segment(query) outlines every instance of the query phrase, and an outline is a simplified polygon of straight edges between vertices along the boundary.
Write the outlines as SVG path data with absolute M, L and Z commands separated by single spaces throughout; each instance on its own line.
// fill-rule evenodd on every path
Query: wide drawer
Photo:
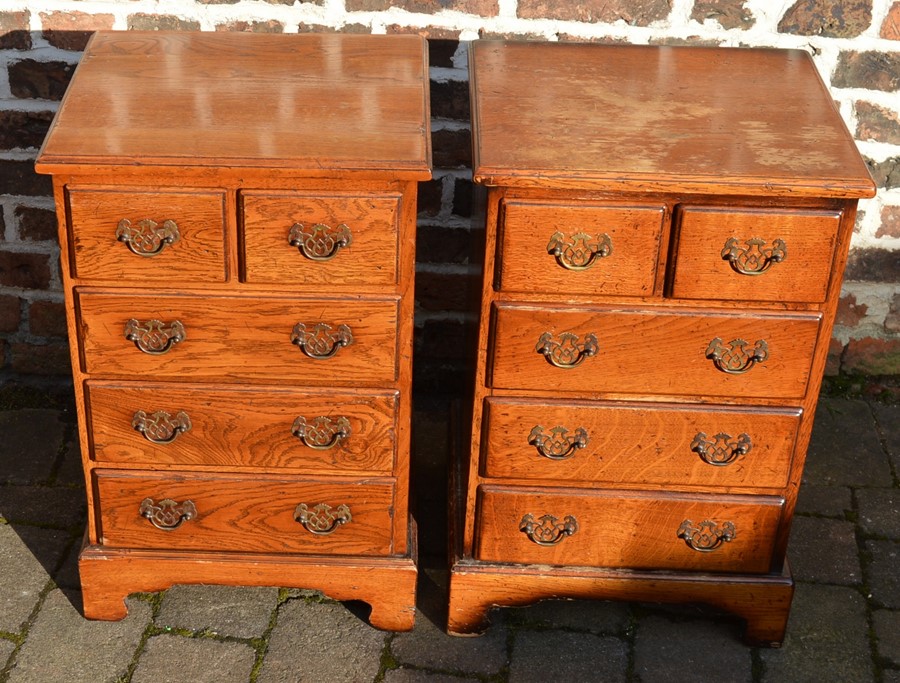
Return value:
M 591 202 L 567 203 L 516 201 L 503 202 L 498 275 L 498 289 L 517 292 L 558 292 L 566 294 L 650 296 L 655 288 L 665 207 L 661 205 L 613 205 Z
M 126 191 L 68 188 L 67 196 L 70 219 L 71 269 L 73 277 L 136 286 L 144 282 L 222 282 L 226 279 L 225 252 L 224 193 L 216 191 Z
M 400 195 L 355 196 L 290 193 L 248 192 L 241 194 L 243 225 L 242 234 L 244 278 L 247 282 L 273 284 L 285 287 L 305 285 L 395 285 L 398 273 L 398 222 L 400 203 Z
M 821 314 L 773 314 L 761 312 L 735 314 L 705 310 L 669 310 L 596 308 L 556 309 L 524 305 L 496 304 L 492 356 L 492 384 L 495 388 L 577 392 L 603 392 L 726 397 L 801 398 L 806 390 Z
M 824 302 L 833 272 L 834 253 L 842 214 L 837 211 L 778 210 L 686 206 L 678 211 L 678 241 L 671 294 L 674 298 L 792 302 Z
M 732 572 L 768 572 L 771 567 L 776 532 L 781 516 L 783 499 L 759 497 L 627 494 L 622 492 L 579 493 L 571 490 L 557 492 L 484 486 L 481 490 L 477 517 L 476 560 L 533 564 L 721 571 Z
M 360 393 L 310 389 L 299 390 L 280 387 L 231 388 L 203 385 L 112 383 L 89 381 L 86 386 L 93 459 L 101 463 L 124 463 L 149 467 L 179 465 L 291 468 L 308 473 L 391 474 L 394 462 L 398 393 L 391 391 Z
M 483 473 L 486 477 L 553 482 L 589 482 L 594 485 L 676 486 L 720 490 L 727 487 L 782 490 L 787 483 L 801 410 L 749 409 L 655 404 L 545 401 L 497 398 L 486 400 L 486 438 L 483 443 Z
M 161 295 L 136 296 L 78 291 L 76 295 L 83 348 L 83 366 L 86 372 L 132 377 L 186 379 L 210 377 L 238 380 L 287 379 L 328 385 L 368 385 L 393 382 L 397 376 L 398 299 L 378 299 L 245 298 L 233 297 Z
M 163 475 L 146 472 L 123 473 L 112 470 L 95 470 L 94 481 L 99 498 L 99 528 L 101 543 L 106 546 L 125 548 L 161 548 L 181 550 L 246 551 L 289 553 L 322 553 L 342 555 L 386 555 L 391 553 L 391 514 L 393 498 L 393 483 L 364 481 L 342 483 L 268 477 L 203 476 L 172 472 Z

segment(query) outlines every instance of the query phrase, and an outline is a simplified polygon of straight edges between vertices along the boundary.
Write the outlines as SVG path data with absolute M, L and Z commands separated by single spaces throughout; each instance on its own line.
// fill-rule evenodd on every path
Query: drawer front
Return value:
M 502 236 L 500 240 L 499 289 L 518 292 L 561 292 L 565 294 L 648 296 L 653 293 L 656 280 L 665 207 L 660 205 L 632 206 L 617 206 L 589 203 L 572 204 L 508 201 L 503 203 Z
M 800 421 L 801 410 L 739 409 L 589 402 L 538 401 L 494 398 L 486 400 L 487 437 L 484 443 L 483 472 L 487 477 L 555 482 L 588 482 L 605 485 L 672 485 L 720 490 L 725 487 L 750 487 L 760 489 L 782 489 L 787 483 L 793 452 L 793 444 Z
M 391 513 L 394 486 L 388 482 L 359 482 L 339 483 L 268 477 L 240 478 L 204 476 L 173 472 L 158 474 L 146 472 L 125 473 L 98 469 L 94 474 L 99 500 L 100 543 L 111 547 L 189 550 L 321 553 L 340 555 L 386 555 L 391 553 Z M 323 533 L 313 533 L 302 523 L 304 518 L 309 527 Z
M 248 282 L 286 286 L 339 284 L 354 285 L 396 285 L 398 273 L 398 223 L 400 196 L 361 196 L 246 193 L 242 193 L 244 278 Z
M 764 314 L 743 315 L 703 311 L 664 312 L 660 310 L 557 309 L 497 304 L 492 359 L 492 383 L 495 388 L 579 392 L 604 392 L 725 397 L 802 398 L 806 389 L 821 314 Z
M 77 296 L 85 372 L 131 377 L 188 379 L 210 377 L 239 380 L 290 379 L 324 385 L 368 385 L 393 382 L 397 375 L 398 299 L 323 300 L 319 299 L 208 297 L 168 295 L 144 296 L 80 292 Z
M 92 458 L 101 463 L 123 463 L 148 466 L 192 465 L 291 468 L 314 474 L 342 473 L 366 475 L 391 475 L 394 462 L 398 392 L 375 392 L 366 396 L 331 390 L 295 390 L 273 387 L 245 389 L 167 384 L 87 382 L 87 401 L 93 445 Z
M 551 492 L 483 487 L 480 496 L 476 545 L 476 559 L 499 562 L 646 569 L 673 569 L 739 572 L 766 572 L 770 570 L 776 531 L 784 502 L 779 498 L 675 496 L 658 497 L 610 492 L 592 494 L 573 492 Z
M 70 242 L 72 246 L 72 274 L 78 278 L 138 285 L 143 282 L 222 282 L 226 279 L 225 251 L 224 195 L 219 192 L 124 192 L 70 188 L 67 193 L 70 216 Z
M 835 211 L 739 210 L 721 207 L 699 207 L 685 206 L 678 213 L 679 229 L 675 268 L 671 294 L 674 298 L 748 300 L 787 302 L 824 302 L 833 272 L 833 261 L 841 214 Z

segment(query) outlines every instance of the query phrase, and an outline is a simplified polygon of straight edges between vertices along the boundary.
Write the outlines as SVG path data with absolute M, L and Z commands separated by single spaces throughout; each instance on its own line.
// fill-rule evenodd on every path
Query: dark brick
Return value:
M 457 178 L 454 183 L 453 214 L 464 217 L 470 217 L 472 214 L 473 188 L 473 183 L 469 179 Z
M 464 264 L 468 262 L 472 253 L 473 239 L 471 231 L 460 228 L 452 228 L 436 225 L 427 225 L 418 227 L 417 234 L 416 262 L 421 263 L 443 263 Z
M 114 15 L 106 13 L 94 14 L 69 10 L 40 14 L 42 25 L 42 36 L 51 44 L 60 49 L 80 52 L 84 50 L 89 39 L 96 30 L 108 30 L 113 28 Z
M 0 332 L 8 333 L 18 331 L 21 319 L 21 299 L 14 296 L 4 295 L 0 297 Z
M 416 297 L 417 307 L 426 311 L 459 311 L 474 310 L 472 303 L 474 299 L 473 294 L 479 290 L 481 283 L 481 278 L 477 275 L 465 273 L 445 273 L 421 272 L 416 274 Z
M 880 37 L 891 40 L 900 40 L 900 2 L 895 2 L 888 11 L 880 30 Z
M 32 302 L 29 308 L 29 329 L 33 334 L 45 336 L 67 337 L 67 330 L 65 308 L 64 304 L 56 302 L 39 300 Z
M 215 30 L 221 32 L 244 32 L 267 33 L 284 33 L 284 23 L 274 20 L 267 21 L 233 21 L 222 24 L 217 24 Z
M 701 23 L 708 18 L 717 21 L 724 29 L 748 29 L 754 25 L 755 19 L 750 11 L 746 7 L 746 0 L 696 0 L 692 11 L 691 18 Z
M 443 10 L 449 10 L 489 17 L 498 15 L 498 0 L 346 0 L 346 10 L 351 11 L 382 11 L 394 8 L 404 9 L 410 12 L 430 14 L 434 14 Z
M 69 348 L 67 344 L 55 344 L 39 345 L 20 343 L 13 343 L 11 347 L 11 366 L 14 371 L 22 374 L 50 376 L 69 376 L 71 372 Z
M 900 146 L 900 117 L 897 112 L 866 101 L 857 101 L 855 106 L 858 121 L 855 138 L 863 140 L 870 139 Z
M 57 237 L 57 225 L 55 212 L 51 210 L 22 206 L 18 206 L 15 210 L 15 214 L 18 221 L 19 229 L 18 233 L 20 238 L 29 241 L 55 241 Z
M 181 19 L 175 16 L 137 13 L 128 17 L 127 24 L 129 30 L 185 31 L 200 31 L 200 22 Z
M 871 51 L 858 52 L 854 51 L 841 52 L 832 80 L 832 86 L 840 88 L 865 88 L 886 91 L 893 91 L 900 88 L 900 52 L 894 53 Z
M 0 112 L 0 149 L 14 149 L 39 148 L 48 130 L 54 114 L 50 111 L 32 112 L 5 110 Z
M 869 375 L 900 375 L 900 339 L 878 339 L 867 337 L 860 339 L 851 339 L 848 343 L 842 362 L 842 369 L 846 372 L 854 372 Z
M 443 180 L 440 178 L 418 183 L 417 197 L 417 210 L 419 214 L 432 217 L 436 216 L 440 213 L 442 206 Z
M 453 168 L 470 167 L 472 162 L 471 151 L 471 135 L 469 130 L 448 130 L 444 129 L 432 132 L 432 146 L 433 164 L 435 168 Z
M 441 39 L 434 37 L 428 37 L 428 46 L 429 62 L 430 66 L 451 68 L 454 66 L 452 59 L 456 52 L 459 46 L 459 41 L 451 39 Z
M 845 274 L 846 280 L 877 282 L 900 282 L 900 260 L 896 251 L 871 248 L 863 249 L 853 249 L 850 253 Z
M 60 61 L 48 61 L 44 62 L 31 59 L 25 59 L 9 64 L 8 71 L 11 91 L 13 95 L 20 98 L 54 100 L 60 100 L 64 94 L 76 65 Z
M 881 223 L 875 235 L 878 238 L 885 237 L 900 238 L 900 206 L 894 205 L 887 205 L 882 207 L 881 218 Z
M 892 189 L 896 187 L 900 187 L 900 157 L 892 157 L 880 162 L 876 162 L 870 159 L 866 159 L 867 165 L 877 186 L 886 189 Z
M 470 118 L 469 85 L 467 81 L 457 81 L 451 80 L 443 82 L 431 81 L 430 90 L 431 116 L 438 119 L 450 119 L 468 122 Z
M 50 177 L 45 175 L 38 175 L 34 170 L 34 164 L 30 161 L 4 160 L 0 159 L 0 187 L 4 194 L 32 196 L 52 196 L 52 183 Z
M 779 32 L 803 35 L 821 35 L 827 37 L 848 38 L 858 36 L 870 26 L 872 18 L 872 0 L 798 0 L 783 16 L 778 26 Z
M 835 324 L 851 327 L 856 327 L 859 323 L 866 315 L 868 307 L 864 304 L 858 304 L 854 294 L 848 294 L 840 298 L 836 315 Z
M 556 0 L 518 0 L 518 16 L 524 18 L 570 20 L 586 22 L 595 22 L 612 23 L 621 19 L 631 25 L 648 26 L 651 22 L 667 18 L 671 9 L 671 0 L 592 0 L 577 2 L 560 2 Z
M 32 46 L 31 35 L 29 29 L 30 12 L 26 11 L 20 12 L 0 12 L 0 49 L 8 49 L 29 50 Z
M 49 287 L 50 279 L 49 257 L 45 254 L 40 254 L 0 251 L 0 285 L 28 289 L 37 289 L 44 290 Z

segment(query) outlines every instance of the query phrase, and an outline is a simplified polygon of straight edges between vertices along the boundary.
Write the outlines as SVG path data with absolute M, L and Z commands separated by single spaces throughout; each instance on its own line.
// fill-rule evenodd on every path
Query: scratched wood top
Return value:
M 427 55 L 421 36 L 315 35 L 173 32 L 98 32 L 89 44 L 38 159 L 38 171 L 58 172 L 82 165 L 221 166 L 304 169 L 392 170 L 394 177 L 429 178 L 430 157 Z
M 774 195 L 854 197 L 874 196 L 875 186 L 809 55 L 797 50 L 672 47 L 476 41 L 470 54 L 476 180 L 491 185 L 563 187 L 605 190 L 636 189 L 681 192 L 744 193 Z

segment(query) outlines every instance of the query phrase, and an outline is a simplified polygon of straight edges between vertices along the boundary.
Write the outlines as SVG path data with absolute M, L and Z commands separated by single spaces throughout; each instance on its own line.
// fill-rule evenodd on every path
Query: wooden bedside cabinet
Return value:
M 545 598 L 592 598 L 709 603 L 744 617 L 748 642 L 777 645 L 782 641 L 794 586 L 785 553 L 858 201 L 875 193 L 873 183 L 808 55 L 799 51 L 477 42 L 470 51 L 475 181 L 487 187 L 485 268 L 470 448 L 453 475 L 449 632 L 470 633 L 483 629 L 491 606 L 527 604 Z
M 53 174 L 89 519 L 79 563 L 86 617 L 117 620 L 125 615 L 124 597 L 133 592 L 161 590 L 177 582 L 317 588 L 335 599 L 367 601 L 373 625 L 394 631 L 412 628 L 415 608 L 415 526 L 408 511 L 416 182 L 430 177 L 427 55 L 423 38 L 411 36 L 274 35 L 205 33 L 100 32 L 90 41 L 37 161 L 37 171 Z

